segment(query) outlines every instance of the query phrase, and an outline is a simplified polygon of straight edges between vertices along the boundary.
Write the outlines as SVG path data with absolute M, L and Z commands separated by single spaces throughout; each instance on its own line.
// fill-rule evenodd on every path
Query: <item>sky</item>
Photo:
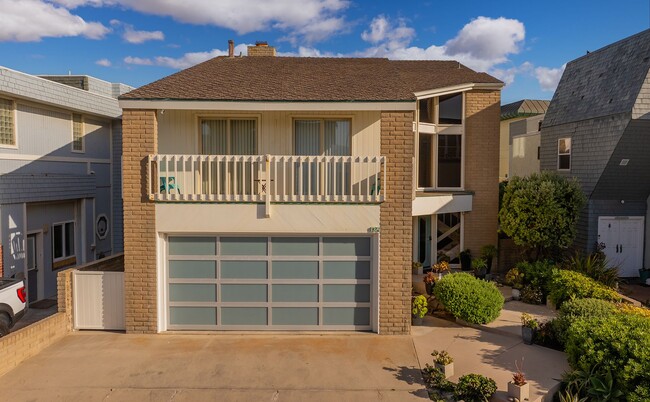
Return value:
M 566 63 L 585 54 L 646 29 L 650 28 L 650 0 L 567 0 L 527 1 L 433 0 L 424 1 L 356 0 L 0 0 L 0 65 L 31 74 L 85 74 L 109 81 L 141 86 L 213 57 L 226 54 L 228 39 L 235 40 L 237 54 L 246 54 L 246 46 L 262 40 L 277 48 L 279 55 L 310 57 L 384 57 L 392 59 L 456 59 L 474 70 L 489 72 L 507 84 L 502 93 L 503 104 L 522 99 L 551 99 Z

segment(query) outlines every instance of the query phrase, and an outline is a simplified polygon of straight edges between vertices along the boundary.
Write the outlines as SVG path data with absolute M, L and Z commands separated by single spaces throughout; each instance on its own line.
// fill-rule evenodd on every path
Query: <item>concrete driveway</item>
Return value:
M 369 334 L 334 335 L 129 335 L 113 333 L 86 332 L 72 334 L 21 365 L 3 377 L 0 382 L 0 394 L 3 400 L 20 401 L 276 401 L 426 401 L 428 397 L 424 389 L 412 338 L 408 336 L 381 336 Z

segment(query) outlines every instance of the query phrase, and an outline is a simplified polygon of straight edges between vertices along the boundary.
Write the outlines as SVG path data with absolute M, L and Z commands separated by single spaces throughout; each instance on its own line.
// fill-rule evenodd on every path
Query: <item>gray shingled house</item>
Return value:
M 578 179 L 588 199 L 588 203 L 581 216 L 576 243 L 577 248 L 590 252 L 600 243 L 609 259 L 620 265 L 622 277 L 638 276 L 638 268 L 650 267 L 650 228 L 647 222 L 649 216 L 650 174 L 650 30 L 644 31 L 581 57 L 568 63 L 543 121 L 541 139 L 541 169 L 556 171 L 560 174 Z

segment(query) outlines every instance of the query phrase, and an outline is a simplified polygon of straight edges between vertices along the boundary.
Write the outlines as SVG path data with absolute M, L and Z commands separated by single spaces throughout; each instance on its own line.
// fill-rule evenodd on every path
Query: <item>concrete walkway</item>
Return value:
M 410 336 L 380 336 L 369 334 L 331 335 L 133 335 L 95 332 L 83 332 L 70 335 L 4 376 L 0 382 L 1 400 L 14 401 L 200 401 L 208 400 L 229 401 L 379 401 L 426 401 L 428 397 L 423 385 L 416 354 Z

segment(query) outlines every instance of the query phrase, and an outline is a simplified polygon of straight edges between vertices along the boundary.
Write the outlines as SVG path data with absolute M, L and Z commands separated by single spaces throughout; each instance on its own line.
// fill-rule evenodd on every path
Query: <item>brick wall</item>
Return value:
M 155 110 L 127 110 L 123 111 L 123 185 L 125 292 L 126 330 L 130 333 L 155 333 L 157 329 L 157 283 L 156 262 L 157 256 L 155 222 L 155 204 L 148 199 L 147 156 L 157 152 L 157 116 Z
M 0 243 L 0 278 L 4 277 L 4 273 L 3 256 L 3 247 Z
M 414 118 L 412 112 L 381 112 L 381 155 L 386 157 L 387 181 L 385 185 L 385 199 L 380 208 L 380 222 L 381 226 L 380 251 L 379 334 L 409 334 L 410 324 L 412 237 L 413 161 L 414 149 L 414 138 L 412 126 Z
M 466 93 L 465 161 L 465 189 L 474 192 L 472 211 L 464 214 L 464 246 L 472 251 L 473 255 L 477 256 L 482 246 L 490 244 L 497 245 L 498 207 L 499 146 L 500 96 L 500 91 L 490 91 L 474 90 Z
M 258 45 L 256 46 L 248 46 L 247 51 L 247 55 L 250 57 L 260 57 L 258 56 L 267 57 L 271 57 L 276 56 L 276 50 L 274 47 L 266 45 Z

